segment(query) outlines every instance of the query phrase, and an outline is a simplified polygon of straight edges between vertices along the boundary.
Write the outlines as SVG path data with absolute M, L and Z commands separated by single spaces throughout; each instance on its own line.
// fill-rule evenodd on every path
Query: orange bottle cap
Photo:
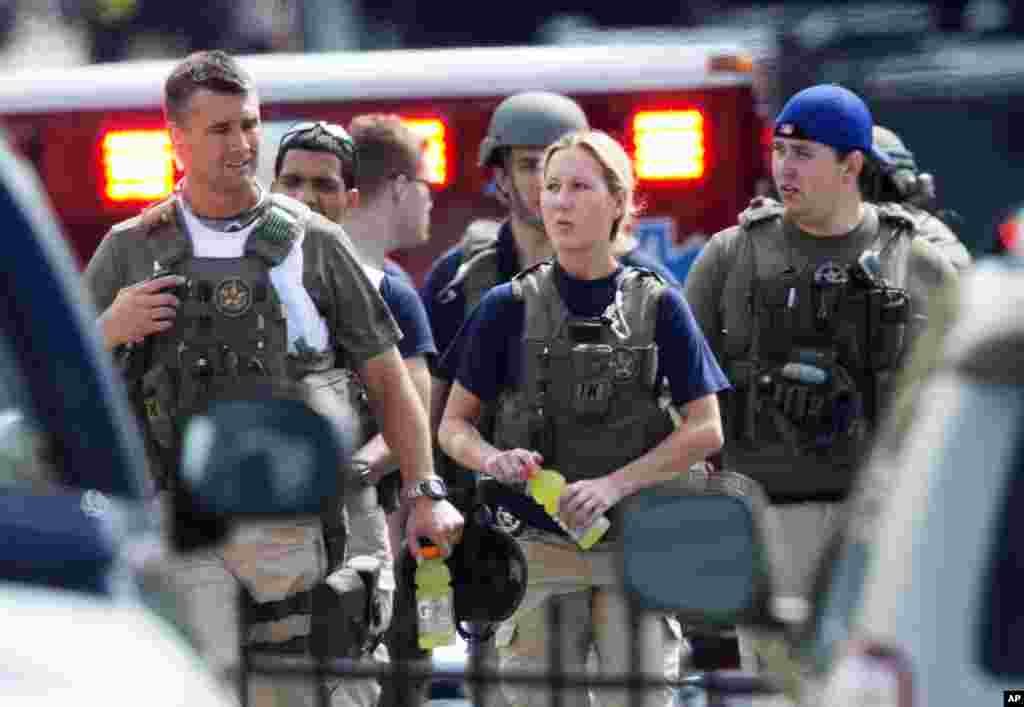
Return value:
M 440 557 L 442 553 L 440 547 L 432 545 L 421 547 L 419 556 L 424 559 L 432 559 Z

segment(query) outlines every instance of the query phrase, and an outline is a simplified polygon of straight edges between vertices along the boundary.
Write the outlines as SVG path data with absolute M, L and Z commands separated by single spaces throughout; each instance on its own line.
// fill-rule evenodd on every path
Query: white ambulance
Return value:
M 634 157 L 645 212 L 635 228 L 638 239 L 665 261 L 673 258 L 673 248 L 692 234 L 709 234 L 733 223 L 767 173 L 764 125 L 756 109 L 752 60 L 737 43 L 697 43 L 681 37 L 678 45 L 557 46 L 241 56 L 259 88 L 264 123 L 263 176 L 269 182 L 277 140 L 288 127 L 301 120 L 322 119 L 345 125 L 356 115 L 373 111 L 398 114 L 429 139 L 430 176 L 436 187 L 432 241 L 397 258 L 420 281 L 431 261 L 456 241 L 472 218 L 500 215 L 498 204 L 485 193 L 489 178 L 475 163 L 493 109 L 504 97 L 523 90 L 548 90 L 568 94 L 580 103 L 594 126 L 622 139 Z M 29 71 L 0 79 L 0 122 L 15 148 L 36 167 L 78 256 L 84 264 L 108 228 L 168 193 L 178 177 L 161 109 L 163 84 L 174 63 L 164 60 Z

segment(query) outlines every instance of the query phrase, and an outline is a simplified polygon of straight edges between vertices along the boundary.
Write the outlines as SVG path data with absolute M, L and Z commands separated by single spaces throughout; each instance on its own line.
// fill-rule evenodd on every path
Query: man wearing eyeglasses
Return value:
M 461 538 L 463 518 L 436 488 L 426 415 L 396 348 L 400 333 L 379 293 L 363 272 L 343 229 L 291 198 L 265 192 L 255 179 L 261 130 L 259 100 L 251 78 L 232 57 L 220 51 L 191 54 L 172 71 L 165 85 L 165 111 L 175 155 L 185 175 L 173 196 L 110 230 L 86 268 L 85 283 L 101 313 L 98 323 L 105 344 L 126 366 L 129 385 L 144 424 L 157 482 L 162 488 L 174 488 L 183 423 L 221 391 L 270 378 L 297 379 L 338 366 L 341 358 L 358 372 L 384 437 L 399 460 L 404 486 L 411 498 L 407 534 L 416 550 L 422 537 L 449 549 Z M 253 527 L 220 549 L 184 558 L 177 576 L 187 590 L 198 636 L 215 668 L 230 669 L 237 660 L 236 578 L 246 587 L 256 609 L 285 601 L 296 611 L 283 619 L 273 610 L 248 627 L 247 644 L 282 650 L 305 646 L 311 620 L 308 606 L 299 601 L 320 584 L 327 569 L 320 522 Z
M 354 139 L 340 126 L 323 122 L 297 124 L 283 135 L 276 157 L 272 191 L 287 194 L 335 222 L 344 224 L 370 281 L 376 285 L 404 334 L 398 348 L 425 409 L 429 401 L 430 377 L 426 359 L 437 354 L 424 308 L 405 271 L 388 270 L 387 252 L 424 234 L 431 204 L 425 185 L 406 175 L 423 174 L 422 141 L 394 116 L 365 116 L 352 122 Z M 395 457 L 379 434 L 369 436 L 353 456 L 353 464 L 363 470 L 366 485 L 362 493 L 345 497 L 349 526 L 347 553 L 377 556 L 386 564 L 379 583 L 379 606 L 390 619 L 395 589 L 394 554 L 402 541 L 401 514 L 390 512 L 397 509 L 397 485 L 380 485 L 380 503 L 375 486 L 384 476 L 397 479 Z M 375 705 L 381 690 L 373 680 L 343 682 L 335 694 L 345 693 L 350 705 Z M 379 646 L 372 656 L 378 661 L 387 661 L 387 651 Z M 384 622 L 378 629 L 384 631 L 390 622 Z M 402 699 L 407 704 L 414 700 L 409 696 Z M 384 507 L 391 513 L 385 521 Z

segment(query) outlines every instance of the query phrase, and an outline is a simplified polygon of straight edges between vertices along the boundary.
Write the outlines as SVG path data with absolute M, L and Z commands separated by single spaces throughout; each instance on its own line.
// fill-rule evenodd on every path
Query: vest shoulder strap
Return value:
M 662 276 L 653 270 L 639 266 L 627 266 L 618 285 L 622 290 L 628 287 L 651 286 L 659 288 L 669 285 Z
M 912 233 L 917 230 L 917 221 L 909 210 L 899 204 L 890 202 L 875 205 L 880 223 L 894 230 L 906 231 Z
M 530 278 L 543 274 L 541 271 L 553 268 L 553 260 L 548 259 L 538 262 L 516 274 L 511 281 L 513 292 L 517 298 L 522 298 L 524 283 Z
M 144 209 L 140 215 L 140 224 L 145 230 L 147 234 L 155 229 L 168 224 L 177 224 L 176 195 L 171 195 L 165 199 L 149 206 Z
M 308 207 L 295 200 L 279 194 L 270 194 L 268 207 L 256 226 L 247 239 L 245 249 L 246 254 L 256 255 L 264 260 L 272 267 L 279 265 L 287 257 L 295 243 L 300 240 L 311 212 Z
M 150 242 L 156 262 L 154 270 L 169 268 L 188 257 L 192 251 L 191 243 L 186 233 L 181 227 L 178 211 L 178 196 L 174 194 L 163 201 L 145 210 L 140 218 L 140 224 Z
M 500 277 L 497 260 L 497 247 L 498 233 L 501 226 L 499 222 L 487 219 L 479 219 L 470 223 L 460 242 L 461 256 L 459 265 L 450 282 L 438 293 L 438 297 L 442 302 L 452 299 L 456 288 L 462 287 L 467 305 L 467 310 L 471 310 L 487 290 L 498 284 Z
M 474 256 L 482 251 L 496 248 L 501 223 L 491 219 L 479 219 L 469 223 L 461 240 L 462 258 L 463 263 L 471 260 Z
M 784 207 L 778 202 L 767 197 L 755 197 L 744 211 L 738 215 L 738 223 L 742 229 L 749 230 L 766 225 L 782 216 Z

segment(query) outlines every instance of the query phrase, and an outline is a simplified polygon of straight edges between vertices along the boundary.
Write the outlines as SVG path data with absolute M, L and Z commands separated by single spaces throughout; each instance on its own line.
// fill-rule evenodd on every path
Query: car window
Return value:
M 23 375 L 18 368 L 6 339 L 0 336 L 0 492 L 32 492 L 49 490 L 57 481 L 51 458 L 49 440 L 32 409 Z
M 1016 427 L 1020 433 L 1013 457 L 1013 465 L 994 532 L 988 574 L 983 584 L 985 595 L 982 602 L 981 632 L 978 638 L 982 667 L 997 677 L 1024 680 L 1024 514 L 1020 510 L 1024 501 L 1024 419 Z

